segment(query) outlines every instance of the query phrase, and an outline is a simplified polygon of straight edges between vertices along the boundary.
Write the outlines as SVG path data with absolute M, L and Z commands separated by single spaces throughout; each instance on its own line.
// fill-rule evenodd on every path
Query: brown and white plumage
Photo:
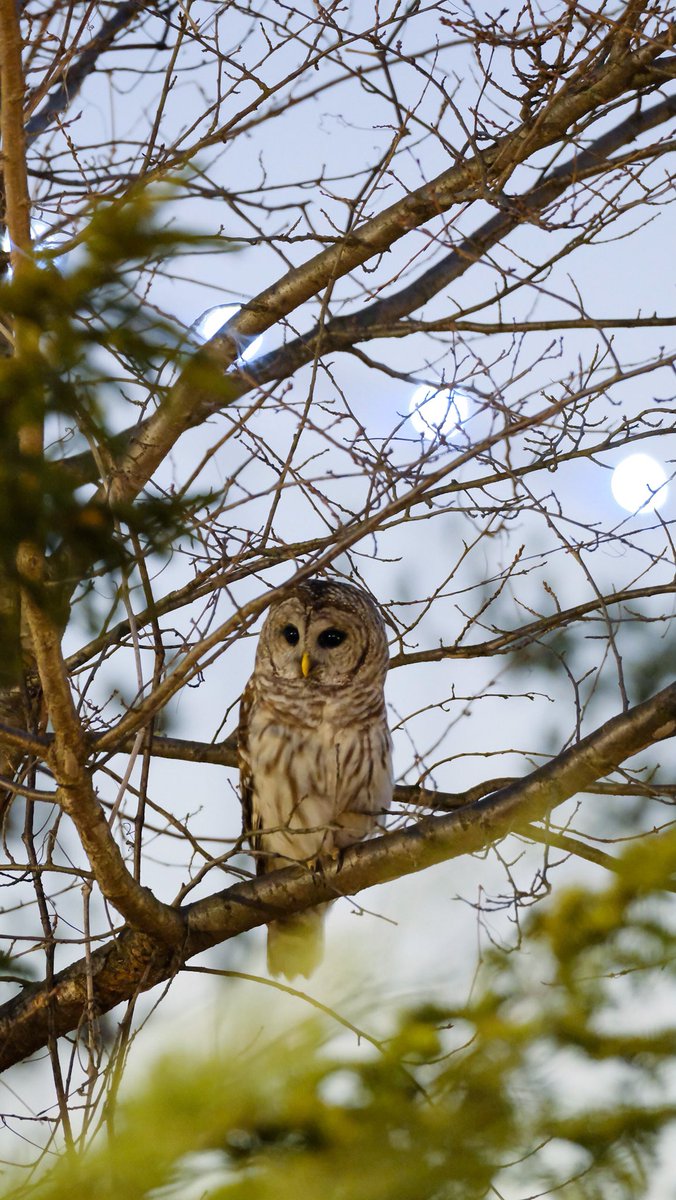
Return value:
M 318 856 L 335 853 L 370 834 L 390 804 L 392 793 L 391 742 L 387 725 L 383 692 L 388 656 L 385 626 L 375 604 L 363 591 L 353 586 L 326 580 L 309 580 L 298 585 L 271 606 L 260 635 L 254 672 L 245 690 L 240 711 L 239 751 L 244 828 L 255 856 L 259 875 L 297 861 L 313 866 Z M 270 923 L 268 930 L 268 967 L 273 974 L 309 975 L 323 957 L 323 906 Z

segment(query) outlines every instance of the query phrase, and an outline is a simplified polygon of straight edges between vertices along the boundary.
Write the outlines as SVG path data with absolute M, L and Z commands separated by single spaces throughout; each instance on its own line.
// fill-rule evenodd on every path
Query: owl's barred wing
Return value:
M 242 808 L 243 834 L 247 839 L 255 857 L 257 874 L 262 874 L 265 866 L 264 857 L 260 854 L 261 846 L 260 836 L 256 832 L 261 826 L 260 818 L 254 814 L 253 803 L 253 774 L 249 751 L 249 718 L 254 696 L 253 680 L 249 680 L 245 688 L 240 704 L 238 734 L 238 759 L 240 775 L 240 795 Z

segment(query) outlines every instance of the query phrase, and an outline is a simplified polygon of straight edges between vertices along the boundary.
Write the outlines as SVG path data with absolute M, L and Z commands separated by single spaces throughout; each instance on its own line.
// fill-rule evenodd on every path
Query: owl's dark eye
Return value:
M 334 648 L 338 646 L 345 640 L 347 636 L 346 632 L 336 628 L 329 628 L 321 632 L 317 639 L 318 646 L 323 649 L 330 648 Z
M 297 644 L 299 640 L 299 631 L 293 624 L 287 624 L 282 630 L 282 635 L 289 645 L 293 646 Z

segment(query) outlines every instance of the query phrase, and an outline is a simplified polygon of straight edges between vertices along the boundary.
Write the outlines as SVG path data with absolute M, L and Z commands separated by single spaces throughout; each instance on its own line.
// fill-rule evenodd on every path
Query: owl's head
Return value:
M 384 623 L 376 606 L 367 594 L 355 586 L 327 580 L 310 580 L 301 583 L 272 605 L 261 632 L 256 659 L 256 670 L 280 679 L 304 681 L 311 686 L 343 685 L 362 679 L 383 681 L 387 670 L 388 650 Z

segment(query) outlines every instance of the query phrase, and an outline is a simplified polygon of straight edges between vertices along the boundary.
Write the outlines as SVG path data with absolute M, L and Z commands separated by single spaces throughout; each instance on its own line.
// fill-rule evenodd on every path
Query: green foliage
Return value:
M 125 504 L 110 504 L 102 488 L 94 497 L 84 483 L 97 472 L 72 468 L 60 457 L 63 436 L 69 453 L 93 454 L 106 470 L 113 469 L 120 447 L 114 431 L 149 414 L 151 405 L 165 394 L 182 365 L 185 332 L 137 298 L 132 287 L 140 265 L 151 266 L 165 256 L 207 240 L 159 223 L 160 198 L 140 189 L 119 202 L 98 202 L 76 244 L 70 248 L 72 266 L 57 271 L 48 251 L 0 287 L 0 312 L 6 315 L 8 325 L 18 320 L 33 331 L 25 352 L 0 358 L 0 574 L 12 579 L 18 544 L 28 539 L 66 564 L 70 576 L 98 563 L 109 569 L 120 565 L 128 555 L 121 524 L 160 552 L 184 531 L 187 517 L 205 497 L 181 498 L 153 495 Z M 33 424 L 44 428 L 47 443 L 57 445 L 44 456 L 19 451 L 19 431 Z M 225 387 L 223 373 L 212 365 L 210 383 L 214 390 Z M 139 404 L 126 402 L 139 384 Z
M 671 885 L 676 859 L 676 834 L 668 834 L 628 851 L 611 882 L 596 890 L 574 887 L 529 917 L 526 948 L 511 956 L 495 948 L 485 958 L 481 983 L 465 1005 L 422 1004 L 385 1017 L 389 1026 L 381 1041 L 340 1049 L 328 1018 L 307 1020 L 262 1039 L 261 1029 L 279 1022 L 276 1006 L 262 987 L 256 1001 L 230 1002 L 236 1017 L 228 1021 L 232 1043 L 228 1055 L 199 1059 L 190 1050 L 159 1062 L 142 1087 L 119 1104 L 113 1136 L 79 1157 L 63 1161 L 38 1186 L 41 1200 L 69 1200 L 74 1190 L 94 1198 L 138 1200 L 160 1188 L 162 1196 L 203 1195 L 218 1200 L 291 1200 L 318 1195 L 329 1200 L 475 1200 L 488 1195 L 523 1196 L 553 1192 L 565 1200 L 635 1200 L 644 1195 L 656 1141 L 676 1115 L 666 1079 L 676 1045 L 676 1027 L 651 1021 L 636 1029 L 636 1013 L 647 1014 L 660 978 L 674 970 L 675 936 L 663 890 Z

